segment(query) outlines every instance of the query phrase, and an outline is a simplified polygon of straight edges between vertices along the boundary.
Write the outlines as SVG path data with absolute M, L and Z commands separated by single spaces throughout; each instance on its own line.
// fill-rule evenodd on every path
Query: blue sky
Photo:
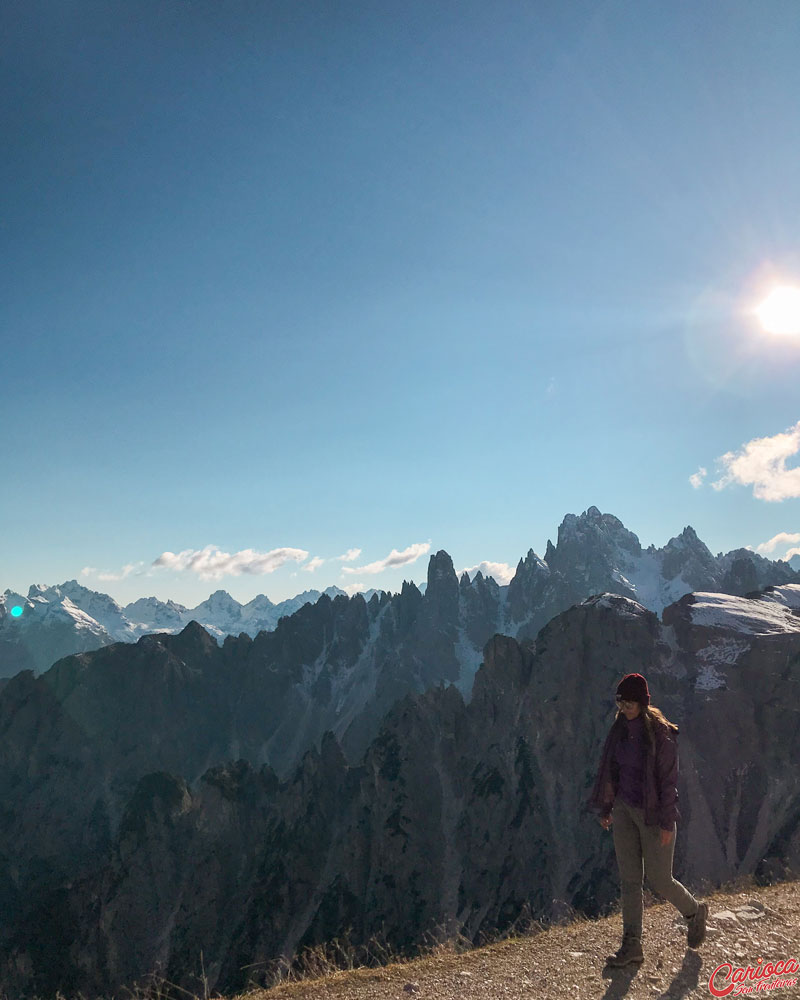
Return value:
M 75 3 L 23 0 L 4 6 L 0 244 L 2 468 L 1 590 L 75 578 L 124 602 L 150 594 L 192 605 L 220 587 L 244 602 L 262 591 L 274 600 L 330 584 L 398 589 L 403 579 L 424 580 L 429 552 L 446 548 L 459 570 L 486 561 L 513 565 L 530 546 L 541 554 L 564 515 L 595 505 L 618 516 L 647 543 L 663 544 L 690 523 L 715 553 L 787 535 L 765 552 L 779 558 L 799 545 L 800 336 L 766 334 L 752 311 L 774 285 L 800 284 L 800 115 L 800 13 L 795 0 L 670 3 L 320 3 L 177 0 Z

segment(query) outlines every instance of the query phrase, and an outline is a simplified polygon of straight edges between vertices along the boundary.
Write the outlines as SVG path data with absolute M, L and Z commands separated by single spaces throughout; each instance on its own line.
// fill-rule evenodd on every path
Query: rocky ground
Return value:
M 642 965 L 613 970 L 604 968 L 605 956 L 617 950 L 621 930 L 620 913 L 595 921 L 578 920 L 460 954 L 445 948 L 423 959 L 374 969 L 358 969 L 244 994 L 235 1000 L 397 1000 L 416 997 L 422 1000 L 510 1000 L 514 998 L 596 998 L 606 1000 L 710 998 L 709 977 L 717 966 L 728 961 L 736 967 L 789 959 L 800 961 L 800 882 L 789 882 L 763 887 L 744 881 L 734 888 L 705 895 L 710 909 L 706 941 L 697 952 L 687 948 L 685 922 L 669 903 L 654 903 L 646 907 L 643 946 L 646 958 Z M 777 987 L 765 992 L 783 1000 L 800 998 L 800 974 L 795 986 Z M 767 985 L 782 977 L 774 976 L 766 980 Z M 715 985 L 728 985 L 717 978 Z

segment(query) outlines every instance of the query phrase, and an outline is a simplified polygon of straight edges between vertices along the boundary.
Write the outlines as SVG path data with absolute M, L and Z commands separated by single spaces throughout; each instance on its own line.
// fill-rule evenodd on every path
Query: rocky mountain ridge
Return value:
M 330 731 L 283 780 L 269 767 L 214 759 L 190 732 L 220 727 L 220 704 L 161 744 L 158 768 L 147 754 L 153 736 L 189 711 L 204 680 L 198 664 L 223 652 L 199 626 L 189 625 L 180 636 L 142 638 L 138 660 L 119 671 L 120 679 L 145 672 L 144 692 L 160 674 L 166 679 L 137 720 L 138 733 L 91 711 L 79 692 L 89 656 L 110 655 L 104 669 L 113 669 L 113 650 L 68 658 L 40 678 L 22 672 L 0 691 L 0 802 L 0 881 L 7 918 L 0 942 L 5 958 L 0 983 L 20 997 L 25 989 L 100 992 L 133 982 L 155 968 L 187 988 L 201 951 L 212 989 L 236 990 L 278 957 L 349 931 L 354 942 L 382 933 L 395 950 L 411 949 L 429 927 L 444 926 L 476 939 L 486 929 L 507 927 L 524 909 L 547 918 L 556 899 L 591 915 L 603 912 L 619 896 L 612 847 L 585 806 L 613 710 L 613 692 L 619 675 L 644 668 L 656 703 L 680 728 L 678 855 L 687 885 L 714 884 L 751 872 L 763 880 L 800 872 L 800 779 L 790 751 L 800 738 L 800 585 L 785 585 L 751 598 L 691 593 L 664 611 L 663 621 L 630 598 L 602 593 L 558 615 L 531 641 L 496 635 L 487 642 L 468 702 L 453 684 L 436 686 L 396 702 L 358 763 L 350 763 Z M 403 604 L 341 600 L 342 613 L 408 615 L 422 606 L 409 587 Z M 454 595 L 440 557 L 425 594 L 433 600 L 423 625 L 444 614 Z M 223 684 L 245 684 L 253 666 L 230 657 Z M 114 745 L 124 749 L 117 773 L 103 768 Z M 135 701 L 130 690 L 119 699 L 127 710 Z M 147 644 L 162 646 L 158 657 L 147 656 Z M 136 766 L 120 764 L 140 752 Z
M 154 597 L 141 598 L 122 607 L 111 597 L 71 580 L 57 586 L 32 585 L 26 598 L 7 589 L 0 597 L 0 676 L 10 676 L 20 669 L 33 669 L 37 674 L 65 655 L 93 650 L 117 642 L 134 642 L 143 635 L 159 632 L 174 634 L 180 631 L 191 621 L 197 621 L 221 644 L 225 636 L 245 633 L 254 638 L 262 630 L 274 630 L 280 618 L 292 614 L 307 603 L 314 603 L 324 594 L 332 598 L 346 595 L 339 587 L 329 587 L 325 591 L 309 590 L 276 604 L 260 594 L 243 606 L 223 590 L 218 590 L 194 608 L 189 609 L 171 600 L 164 602 Z M 14 605 L 23 610 L 17 619 L 9 614 Z M 366 594 L 367 600 L 375 590 Z
M 481 620 L 492 621 L 496 630 L 521 637 L 534 635 L 550 618 L 592 594 L 607 591 L 630 597 L 656 613 L 690 591 L 717 591 L 742 595 L 772 584 L 800 582 L 800 573 L 785 562 L 769 560 L 745 548 L 714 556 L 689 526 L 661 548 L 642 548 L 637 536 L 617 518 L 592 507 L 579 516 L 567 513 L 559 527 L 555 546 L 548 540 L 543 560 L 531 550 L 519 562 L 513 580 L 506 586 L 477 587 L 471 597 L 465 597 Z M 221 589 L 192 610 L 173 602 L 144 597 L 121 608 L 110 596 L 89 590 L 73 580 L 56 587 L 32 586 L 26 598 L 7 590 L 0 598 L 0 677 L 9 676 L 23 668 L 41 672 L 63 656 L 119 642 L 133 642 L 145 634 L 157 632 L 176 633 L 194 619 L 222 644 L 226 636 L 245 633 L 254 639 L 261 630 L 274 631 L 280 619 L 321 598 L 320 592 L 312 590 L 275 605 L 263 594 L 242 606 Z M 489 634 L 474 628 L 468 632 L 464 660 L 472 661 Z M 25 609 L 20 619 L 8 614 L 14 603 Z M 335 586 L 323 592 L 333 599 L 345 593 Z M 466 596 L 471 582 L 469 578 L 463 586 Z M 467 675 L 463 689 L 468 690 L 470 679 Z M 367 602 L 375 591 L 363 595 Z

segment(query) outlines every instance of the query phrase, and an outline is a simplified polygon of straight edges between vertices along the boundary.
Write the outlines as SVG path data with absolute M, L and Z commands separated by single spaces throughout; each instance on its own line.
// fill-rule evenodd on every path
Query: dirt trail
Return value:
M 620 913 L 595 921 L 580 921 L 548 928 L 542 932 L 459 954 L 443 952 L 412 962 L 332 974 L 322 979 L 287 984 L 242 995 L 235 1000 L 409 1000 L 512 1000 L 525 997 L 570 1000 L 679 1000 L 710 997 L 709 976 L 722 963 L 745 967 L 794 959 L 800 964 L 800 881 L 703 895 L 710 908 L 706 941 L 697 952 L 686 947 L 686 923 L 669 903 L 660 903 L 645 908 L 643 946 L 646 960 L 640 967 L 630 966 L 620 970 L 604 969 L 605 957 L 618 949 L 621 931 Z M 767 995 L 785 1000 L 800 1000 L 800 972 L 766 978 L 765 984 L 796 979 L 796 985 L 757 990 L 757 982 L 749 982 L 753 995 Z M 723 969 L 714 980 L 716 987 L 730 985 Z M 750 995 L 733 988 L 729 997 Z

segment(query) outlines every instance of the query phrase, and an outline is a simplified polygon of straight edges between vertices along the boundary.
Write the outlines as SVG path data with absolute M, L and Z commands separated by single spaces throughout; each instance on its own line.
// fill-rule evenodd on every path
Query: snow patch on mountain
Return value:
M 689 609 L 692 624 L 706 627 L 723 629 L 751 635 L 764 635 L 780 633 L 800 632 L 800 615 L 779 601 L 769 599 L 740 597 L 715 593 L 695 593 Z
M 0 599 L 7 613 L 16 605 L 23 609 L 23 614 L 17 618 L 8 614 L 2 618 L 4 625 L 10 635 L 12 628 L 16 636 L 22 636 L 34 629 L 62 627 L 69 627 L 79 634 L 89 634 L 96 637 L 100 646 L 108 639 L 108 634 L 104 627 L 89 614 L 73 602 L 69 597 L 51 593 L 52 588 L 45 588 L 40 586 L 31 586 L 27 599 L 7 589 Z
M 698 675 L 695 684 L 695 690 L 700 691 L 709 691 L 717 689 L 724 689 L 727 685 L 724 677 L 719 674 L 711 662 L 701 661 Z
M 792 610 L 800 612 L 800 585 L 796 584 L 784 584 L 786 585 L 775 586 L 767 589 L 760 599 L 764 601 L 771 601 L 783 605 Z
M 646 550 L 636 557 L 629 558 L 625 585 L 631 589 L 638 602 L 658 614 L 667 606 L 677 600 L 692 589 L 680 574 L 672 579 L 665 579 L 663 573 L 663 555 L 657 551 Z
M 752 648 L 751 643 L 740 638 L 727 636 L 717 636 L 708 645 L 697 651 L 696 658 L 698 662 L 699 670 L 695 686 L 696 690 L 708 691 L 727 687 L 727 668 L 736 665 L 740 658 Z
M 135 636 L 135 632 L 119 604 L 107 594 L 91 590 L 72 579 L 58 586 L 47 587 L 40 585 L 32 585 L 28 595 L 30 600 L 44 602 L 53 607 L 61 605 L 69 615 L 74 608 L 79 609 L 83 616 L 90 618 L 111 637 L 118 641 L 131 641 Z

